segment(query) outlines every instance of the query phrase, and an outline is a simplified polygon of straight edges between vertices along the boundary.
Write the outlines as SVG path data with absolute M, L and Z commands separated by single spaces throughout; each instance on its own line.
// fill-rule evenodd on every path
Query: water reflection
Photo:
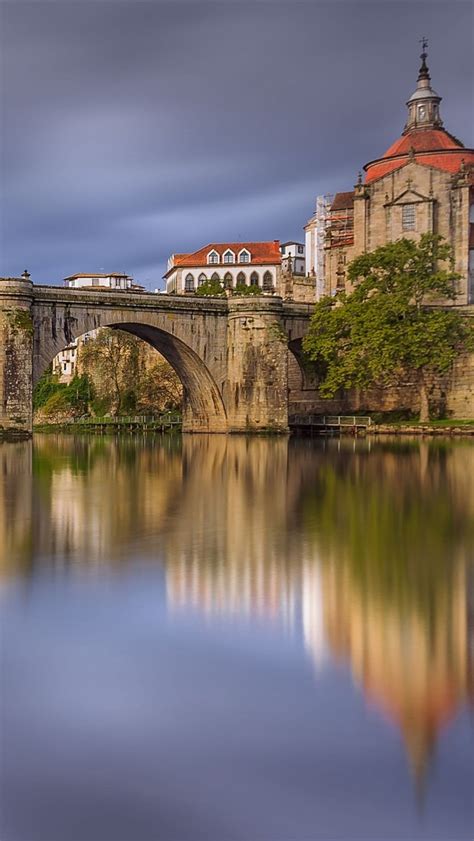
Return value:
M 217 436 L 169 438 L 147 441 L 38 436 L 31 442 L 0 446 L 0 573 L 5 586 L 15 577 L 28 576 L 47 566 L 82 574 L 127 565 L 134 556 L 164 564 L 167 605 L 172 622 L 191 611 L 212 619 L 259 622 L 302 641 L 317 673 L 330 661 L 346 663 L 369 704 L 399 728 L 417 786 L 421 789 L 439 733 L 463 706 L 474 704 L 474 617 L 472 548 L 474 541 L 474 446 L 468 442 L 426 442 L 314 441 Z

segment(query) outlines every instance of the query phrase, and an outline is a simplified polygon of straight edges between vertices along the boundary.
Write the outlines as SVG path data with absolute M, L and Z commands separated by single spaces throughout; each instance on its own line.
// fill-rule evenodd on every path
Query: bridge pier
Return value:
M 256 298 L 247 297 L 229 299 L 227 347 L 227 377 L 222 389 L 227 415 L 228 432 L 257 431 L 288 432 L 288 339 L 282 323 L 283 303 L 281 298 Z
M 21 278 L 0 278 L 0 437 L 28 437 L 32 430 L 32 369 L 33 323 L 32 317 L 33 285 L 29 279 Z

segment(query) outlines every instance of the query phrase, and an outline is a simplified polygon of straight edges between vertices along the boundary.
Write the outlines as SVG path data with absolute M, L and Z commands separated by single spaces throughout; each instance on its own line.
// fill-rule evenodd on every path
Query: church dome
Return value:
M 423 42 L 422 62 L 415 91 L 407 102 L 408 118 L 402 136 L 393 143 L 381 158 L 372 161 L 365 165 L 366 183 L 372 182 L 405 165 L 410 160 L 415 159 L 417 163 L 450 172 L 455 174 L 464 166 L 474 166 L 474 150 L 466 149 L 460 141 L 444 129 L 439 110 L 440 96 L 432 89 L 430 76 L 426 61 L 426 42 Z

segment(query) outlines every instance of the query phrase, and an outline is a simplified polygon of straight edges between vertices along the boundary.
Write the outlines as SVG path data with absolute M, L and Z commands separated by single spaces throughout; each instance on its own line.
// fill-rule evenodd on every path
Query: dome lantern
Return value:
M 408 112 L 408 118 L 404 130 L 404 134 L 416 129 L 439 128 L 443 125 L 440 115 L 439 108 L 439 104 L 442 98 L 431 88 L 431 79 L 428 67 L 426 62 L 428 42 L 424 37 L 421 41 L 422 47 L 421 62 L 416 89 L 407 102 Z

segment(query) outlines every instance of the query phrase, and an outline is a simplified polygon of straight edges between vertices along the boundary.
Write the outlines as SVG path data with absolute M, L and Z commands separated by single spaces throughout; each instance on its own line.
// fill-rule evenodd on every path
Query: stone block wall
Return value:
M 32 295 L 31 290 L 32 284 L 28 280 L 12 278 L 0 279 L 0 433 L 9 436 L 23 436 L 31 429 L 32 417 L 32 360 L 33 326 L 31 314 Z
M 251 431 L 268 430 L 281 432 L 288 430 L 288 360 L 287 337 L 281 323 L 282 299 L 265 299 L 233 298 L 229 302 L 227 354 L 227 376 L 223 389 L 229 431 Z
M 340 396 L 329 399 L 321 396 L 314 381 L 304 379 L 300 368 L 294 356 L 289 353 L 289 414 L 333 414 L 357 412 L 385 412 L 405 410 L 415 413 L 419 413 L 419 396 L 415 384 L 408 382 L 402 386 L 386 388 L 375 388 L 364 391 L 353 389 Z M 447 375 L 439 380 L 431 383 L 431 400 L 433 409 L 440 412 L 440 416 L 462 419 L 474 419 L 474 354 L 468 354 L 460 357 Z

